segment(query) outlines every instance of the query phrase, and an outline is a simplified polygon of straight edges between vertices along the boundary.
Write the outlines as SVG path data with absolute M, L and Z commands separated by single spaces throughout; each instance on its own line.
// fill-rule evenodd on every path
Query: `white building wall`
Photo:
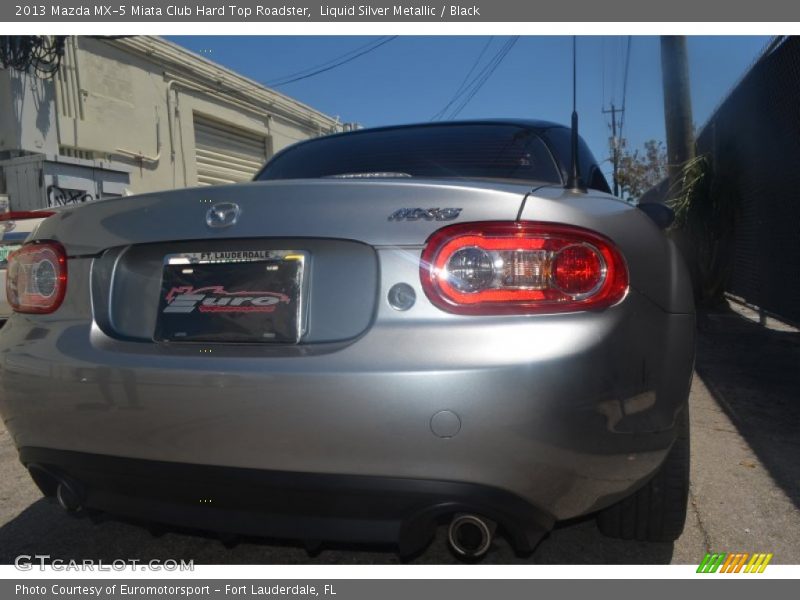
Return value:
M 0 150 L 24 149 L 30 152 L 52 153 L 58 150 L 54 96 L 55 90 L 52 81 L 43 80 L 33 75 L 12 70 L 0 70 Z
M 0 71 L 0 150 L 8 160 L 16 154 L 35 153 L 45 155 L 46 171 L 57 176 L 59 168 L 75 163 L 94 171 L 95 186 L 102 183 L 104 169 L 114 173 L 116 190 L 120 173 L 129 173 L 125 192 L 134 194 L 198 185 L 194 124 L 196 114 L 264 139 L 266 157 L 297 141 L 341 130 L 337 120 L 157 37 L 136 37 L 108 40 L 85 37 L 68 37 L 62 68 L 52 81 L 10 71 Z
M 268 89 L 164 40 L 150 37 L 126 38 L 109 42 L 83 37 L 72 39 L 74 65 L 66 64 L 65 73 L 77 81 L 80 91 L 74 116 L 59 117 L 59 139 L 61 145 L 103 153 L 112 159 L 133 166 L 131 186 L 135 193 L 196 185 L 197 179 L 193 120 L 196 112 L 264 137 L 274 153 L 296 141 L 339 130 L 337 121 L 283 95 Z M 76 86 L 64 85 L 65 95 Z

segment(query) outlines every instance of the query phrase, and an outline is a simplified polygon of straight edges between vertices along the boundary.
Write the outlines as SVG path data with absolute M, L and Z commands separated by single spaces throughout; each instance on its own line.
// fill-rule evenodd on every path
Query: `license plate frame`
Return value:
M 309 253 L 301 250 L 248 249 L 184 252 L 165 255 L 163 260 L 160 296 L 153 341 L 163 343 L 297 344 L 305 332 Z

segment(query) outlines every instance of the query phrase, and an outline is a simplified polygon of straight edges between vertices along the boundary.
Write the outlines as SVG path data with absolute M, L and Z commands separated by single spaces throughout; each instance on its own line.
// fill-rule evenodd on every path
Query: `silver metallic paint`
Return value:
M 676 414 L 686 403 L 693 362 L 694 316 L 685 270 L 670 241 L 638 210 L 609 196 L 576 194 L 546 187 L 527 197 L 525 186 L 457 181 L 344 181 L 322 180 L 247 184 L 104 201 L 52 216 L 39 227 L 37 238 L 61 240 L 71 256 L 65 304 L 54 315 L 14 315 L 0 332 L 0 410 L 16 444 L 156 460 L 283 470 L 441 479 L 481 483 L 510 491 L 561 520 L 605 506 L 637 486 L 655 470 L 671 445 Z M 160 345 L 115 337 L 97 323 L 97 293 L 89 292 L 104 250 L 138 243 L 222 238 L 267 237 L 353 240 L 374 247 L 377 264 L 371 307 L 366 324 L 354 337 L 288 346 L 215 346 L 212 354 L 201 354 L 195 346 Z M 569 223 L 593 229 L 611 238 L 623 252 L 630 268 L 631 288 L 624 301 L 603 311 L 549 315 L 467 317 L 443 313 L 429 302 L 419 284 L 419 258 L 426 238 L 444 224 L 433 221 L 389 222 L 386 215 L 403 206 L 459 206 L 464 208 L 457 222 L 524 219 Z M 248 218 L 222 233 L 205 228 L 203 201 L 233 199 L 242 206 Z M 429 428 L 432 416 L 445 409 L 459 414 L 462 428 L 453 438 L 436 437 Z M 408 311 L 395 311 L 386 300 L 390 287 L 406 282 L 416 291 L 417 303 Z

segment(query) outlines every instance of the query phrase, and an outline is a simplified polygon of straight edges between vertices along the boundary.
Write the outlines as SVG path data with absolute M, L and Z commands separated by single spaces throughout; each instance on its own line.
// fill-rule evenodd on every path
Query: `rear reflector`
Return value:
M 57 242 L 27 243 L 9 256 L 6 281 L 6 293 L 9 304 L 15 312 L 44 314 L 53 312 L 61 305 L 66 291 L 67 279 L 67 263 L 64 248 Z
M 39 211 L 13 211 L 4 213 L 0 213 L 0 222 L 5 221 L 20 220 L 38 218 L 42 219 L 55 214 L 53 211 L 48 211 L 43 210 Z
M 553 313 L 604 308 L 619 302 L 626 294 L 628 287 L 628 273 L 624 259 L 611 241 L 597 233 L 582 228 L 560 224 L 536 222 L 484 222 L 453 225 L 439 230 L 431 236 L 423 253 L 420 273 L 423 289 L 433 304 L 448 312 L 475 315 Z

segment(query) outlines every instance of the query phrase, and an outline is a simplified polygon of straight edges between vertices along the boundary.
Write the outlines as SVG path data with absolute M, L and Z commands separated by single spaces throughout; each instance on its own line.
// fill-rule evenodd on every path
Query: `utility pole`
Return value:
M 603 114 L 611 113 L 612 117 L 611 125 L 612 129 L 612 152 L 613 176 L 613 192 L 615 196 L 619 196 L 618 170 L 619 166 L 619 151 L 620 141 L 617 137 L 617 119 L 616 115 L 618 111 L 612 101 L 610 110 L 602 109 Z M 625 109 L 619 109 L 619 112 L 623 111 Z
M 668 170 L 671 189 L 679 179 L 682 169 L 686 162 L 695 156 L 694 134 L 689 80 L 688 57 L 686 36 L 661 36 L 661 53 L 665 124 L 667 143 Z

